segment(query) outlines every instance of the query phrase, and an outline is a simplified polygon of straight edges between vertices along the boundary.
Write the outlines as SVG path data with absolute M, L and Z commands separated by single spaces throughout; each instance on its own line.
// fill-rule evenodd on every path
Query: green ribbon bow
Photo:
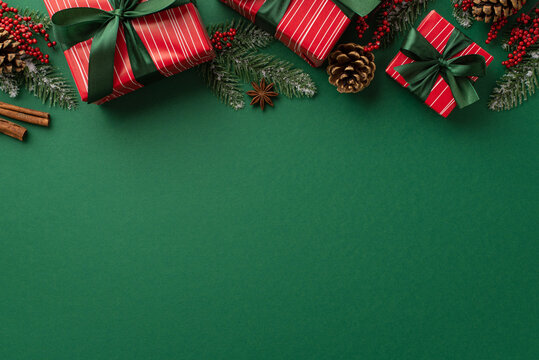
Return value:
M 54 14 L 51 19 L 54 26 L 54 32 L 57 40 L 67 49 L 93 37 L 89 60 L 88 95 L 88 102 L 92 103 L 112 93 L 113 89 L 115 48 L 120 24 L 124 28 L 129 58 L 135 78 L 139 83 L 146 84 L 158 78 L 162 77 L 142 41 L 136 32 L 130 20 L 189 3 L 191 0 L 151 0 L 141 3 L 137 0 L 108 0 L 112 7 L 113 11 L 105 11 L 97 8 L 81 7 L 65 9 Z
M 454 56 L 473 43 L 470 39 L 458 30 L 454 29 L 442 54 L 437 51 L 416 29 L 412 29 L 407 36 L 401 47 L 401 52 L 416 61 L 415 62 L 395 67 L 396 71 L 408 82 L 410 90 L 425 102 L 434 86 L 440 74 L 449 86 L 459 108 L 467 107 L 480 99 L 469 76 L 484 76 L 486 72 L 486 63 L 484 57 L 476 54 L 459 56 Z
M 257 13 L 255 23 L 263 29 L 271 33 L 274 33 L 278 25 L 285 14 L 292 0 L 267 0 L 262 6 Z M 363 16 L 369 13 L 379 4 L 381 0 L 332 0 L 350 19 L 355 15 Z

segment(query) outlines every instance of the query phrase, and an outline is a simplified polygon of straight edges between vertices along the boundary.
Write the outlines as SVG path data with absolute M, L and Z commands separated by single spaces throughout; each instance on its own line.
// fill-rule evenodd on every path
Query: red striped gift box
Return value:
M 277 27 L 276 38 L 315 67 L 321 66 L 338 40 L 349 25 L 351 20 L 330 0 L 292 0 L 287 11 Z M 254 23 L 257 12 L 266 0 L 220 0 Z
M 443 52 L 451 34 L 454 31 L 460 31 L 451 24 L 435 11 L 433 9 L 420 24 L 417 29 L 441 54 Z M 456 103 L 449 86 L 441 76 L 439 76 L 425 103 L 443 117 L 447 117 L 452 111 L 456 107 Z M 394 69 L 398 66 L 415 62 L 400 51 L 395 58 L 390 63 L 386 69 L 386 73 L 388 74 L 400 84 L 404 87 L 410 86 L 399 73 Z M 477 54 L 482 55 L 485 59 L 487 67 L 492 62 L 493 57 L 475 43 L 473 43 L 455 56 L 473 54 Z M 471 77 L 472 81 L 476 81 L 477 77 Z
M 215 55 L 209 38 L 200 18 L 198 11 L 192 3 L 131 20 L 137 33 L 148 50 L 159 72 L 166 77 L 170 76 L 212 59 Z M 101 104 L 131 92 L 144 86 L 135 80 L 128 55 L 123 29 L 121 26 L 117 40 L 114 68 L 114 92 L 95 103 Z M 77 87 L 83 101 L 88 99 L 88 73 L 89 57 L 92 39 L 76 45 L 64 52 Z M 92 7 L 108 11 L 113 10 L 108 0 L 44 0 L 48 12 L 50 16 L 61 10 L 76 7 Z

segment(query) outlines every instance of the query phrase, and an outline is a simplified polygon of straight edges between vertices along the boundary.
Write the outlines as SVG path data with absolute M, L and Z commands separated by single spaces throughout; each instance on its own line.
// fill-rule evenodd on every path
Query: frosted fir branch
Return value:
M 258 54 L 255 50 L 266 47 L 274 41 L 274 36 L 260 29 L 253 24 L 244 20 L 234 20 L 221 24 L 212 26 L 207 30 L 212 36 L 216 31 L 225 32 L 232 28 L 236 28 L 236 36 L 232 42 L 232 47 L 219 50 L 215 59 L 198 67 L 199 71 L 207 85 L 220 100 L 229 106 L 237 110 L 242 109 L 245 105 L 245 95 L 241 89 L 241 81 L 258 82 L 263 78 L 275 84 L 277 91 L 288 97 L 313 97 L 317 91 L 316 86 L 310 76 L 300 69 L 295 68 L 291 63 L 266 54 Z
M 43 103 L 47 103 L 51 106 L 58 106 L 65 109 L 72 110 L 78 108 L 78 94 L 66 79 L 61 76 L 54 67 L 48 64 L 44 64 L 29 57 L 25 57 L 26 67 L 22 73 L 23 79 L 23 83 L 28 91 L 32 93 L 37 97 L 41 99 Z
M 509 110 L 520 105 L 536 92 L 536 90 L 539 86 L 539 49 L 528 53 L 529 57 L 525 59 L 517 65 L 507 70 L 505 74 L 500 79 L 492 92 L 490 101 L 488 105 L 489 109 L 493 111 L 498 111 Z
M 238 78 L 233 74 L 216 62 L 212 61 L 203 64 L 199 66 L 199 71 L 201 74 L 207 85 L 219 99 L 219 100 L 235 110 L 239 110 L 245 107 L 245 103 L 243 91 L 241 90 Z
M 48 102 L 49 106 L 58 106 L 65 109 L 72 110 L 78 107 L 78 94 L 68 82 L 61 76 L 57 72 L 51 65 L 41 63 L 30 57 L 24 56 L 22 61 L 25 61 L 26 67 L 22 72 L 13 74 L 0 74 L 0 90 L 12 98 L 17 97 L 20 92 L 20 88 L 24 86 L 27 90 L 40 99 L 44 104 Z
M 234 20 L 221 24 L 214 25 L 209 27 L 208 31 L 211 37 L 216 31 L 225 32 L 232 28 L 236 28 L 236 35 L 233 44 L 234 49 L 252 50 L 264 48 L 270 45 L 275 39 L 273 35 L 259 28 L 252 23 L 242 19 L 234 19 Z M 228 49 L 223 49 L 223 54 L 231 50 Z
M 6 93 L 9 97 L 14 98 L 18 96 L 20 89 L 20 83 L 16 76 L 12 74 L 1 74 L 0 77 L 0 91 Z
M 277 91 L 290 98 L 297 97 L 312 97 L 318 92 L 315 83 L 309 75 L 300 69 L 296 68 L 290 63 L 267 54 L 254 54 L 242 51 L 233 51 L 217 60 L 225 67 L 232 71 L 241 79 L 248 82 L 258 82 L 263 78 L 275 84 Z
M 474 18 L 472 14 L 471 9 L 464 11 L 461 6 L 463 1 L 464 0 L 450 0 L 452 1 L 453 9 L 453 15 L 457 21 L 462 27 L 467 28 L 471 27 L 474 21 Z M 456 8 L 455 5 L 459 5 Z
M 422 12 L 432 0 L 413 0 L 409 1 L 404 1 L 399 4 L 396 4 L 394 8 L 390 9 L 387 16 L 387 20 L 392 31 L 386 36 L 382 37 L 382 46 L 387 46 L 399 35 L 411 28 L 419 16 Z

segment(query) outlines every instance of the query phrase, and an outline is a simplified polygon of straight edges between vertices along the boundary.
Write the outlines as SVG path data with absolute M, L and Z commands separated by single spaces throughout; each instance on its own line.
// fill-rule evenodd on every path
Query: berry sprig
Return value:
M 19 10 L 15 7 L 11 7 L 4 1 L 0 0 L 0 28 L 2 28 L 12 35 L 15 40 L 19 43 L 18 49 L 24 51 L 25 54 L 34 58 L 43 63 L 49 63 L 49 55 L 42 52 L 39 47 L 35 46 L 37 42 L 36 34 L 37 35 L 43 36 L 47 43 L 48 47 L 54 47 L 56 42 L 50 40 L 50 36 L 44 28 L 43 24 L 33 22 L 31 16 L 21 16 L 18 14 Z
M 211 39 L 211 41 L 213 45 L 216 50 L 223 50 L 223 48 L 228 48 L 232 47 L 232 42 L 234 41 L 237 31 L 235 28 L 230 28 L 228 31 L 224 32 L 216 31 L 213 35 Z
M 496 21 L 492 24 L 488 33 L 487 38 L 485 41 L 486 44 L 488 44 L 493 40 L 497 38 L 500 29 L 506 25 L 508 21 L 507 17 L 502 16 Z
M 510 53 L 508 55 L 508 59 L 501 63 L 508 68 L 515 66 L 522 62 L 523 59 L 526 55 L 528 49 L 539 41 L 539 9 L 537 5 L 528 13 L 523 13 L 517 18 L 515 27 L 511 30 L 510 37 L 506 44 L 510 47 L 515 49 Z
M 392 31 L 394 30 L 391 25 L 390 17 L 399 15 L 394 13 L 398 11 L 398 6 L 418 0 L 382 0 L 381 4 L 378 6 L 377 10 L 379 13 L 379 17 L 377 20 L 377 26 L 373 32 L 372 40 L 364 47 L 364 51 L 371 51 L 379 49 L 384 38 L 388 38 Z M 367 16 L 359 17 L 356 22 L 356 29 L 359 38 L 363 38 L 364 34 L 369 27 L 368 20 L 368 14 Z
M 462 2 L 460 3 L 455 3 L 454 6 L 456 9 L 460 8 L 461 10 L 465 12 L 471 9 L 473 5 L 473 1 L 471 0 L 462 0 Z
M 358 38 L 362 39 L 364 34 L 369 28 L 368 19 L 368 15 L 362 17 L 361 16 L 357 18 L 356 23 L 356 29 L 358 36 Z

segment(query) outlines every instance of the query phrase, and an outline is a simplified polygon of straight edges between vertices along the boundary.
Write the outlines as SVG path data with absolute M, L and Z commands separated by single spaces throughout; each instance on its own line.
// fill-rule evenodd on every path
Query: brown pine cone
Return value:
M 512 15 L 522 8 L 526 1 L 527 0 L 473 0 L 472 13 L 476 20 L 481 21 L 488 23 L 492 21 L 496 21 L 502 17 L 508 17 Z
M 365 51 L 362 46 L 352 43 L 339 45 L 329 56 L 329 64 L 327 68 L 327 72 L 329 76 L 329 82 L 336 87 L 340 93 L 356 93 L 366 88 L 370 83 L 374 77 L 376 66 L 374 62 L 374 55 L 370 52 Z
M 7 31 L 0 27 L 0 74 L 7 74 L 15 72 L 21 72 L 25 67 L 25 62 L 21 59 L 21 55 L 25 52 L 17 49 L 20 43 L 15 41 L 12 35 Z

